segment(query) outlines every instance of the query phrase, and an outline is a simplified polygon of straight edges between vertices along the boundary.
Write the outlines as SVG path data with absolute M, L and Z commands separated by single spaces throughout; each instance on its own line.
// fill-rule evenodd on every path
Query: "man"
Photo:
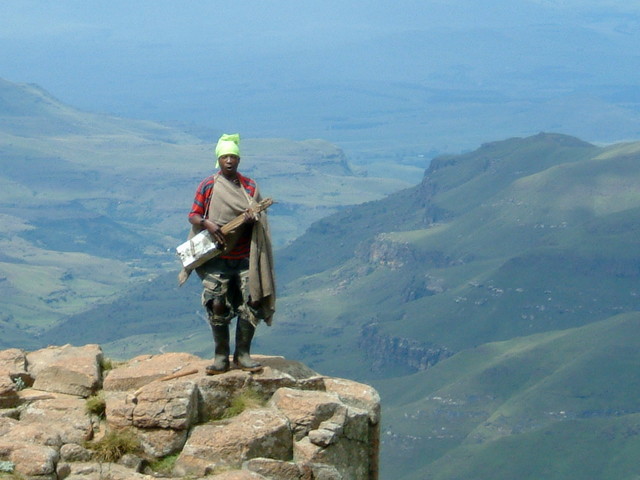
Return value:
M 219 374 L 230 370 L 229 326 L 232 319 L 237 316 L 235 341 L 234 364 L 245 371 L 258 372 L 263 367 L 250 357 L 250 348 L 257 324 L 263 319 L 270 326 L 275 307 L 275 287 L 271 241 L 266 212 L 252 214 L 247 210 L 261 200 L 257 184 L 251 179 L 237 172 L 240 161 L 239 134 L 229 135 L 225 134 L 220 137 L 215 150 L 219 172 L 204 179 L 198 186 L 189 218 L 193 234 L 206 228 L 223 252 L 196 269 L 203 284 L 202 302 L 212 329 L 215 346 L 214 363 L 205 369 L 207 374 Z M 221 232 L 221 227 L 240 215 L 244 215 L 244 221 L 241 226 L 225 235 Z

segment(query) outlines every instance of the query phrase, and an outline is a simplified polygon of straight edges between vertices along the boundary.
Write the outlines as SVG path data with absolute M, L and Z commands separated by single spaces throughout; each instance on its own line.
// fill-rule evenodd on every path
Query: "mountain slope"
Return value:
M 466 155 L 435 159 L 420 186 L 397 193 L 384 200 L 351 207 L 313 225 L 308 232 L 281 253 L 284 294 L 321 325 L 337 329 L 347 317 L 354 332 L 361 329 L 351 341 L 351 348 L 362 347 L 369 357 L 380 357 L 377 347 L 396 338 L 415 343 L 415 349 L 455 352 L 478 344 L 546 331 L 577 326 L 637 307 L 636 284 L 640 259 L 636 246 L 640 197 L 635 186 L 640 179 L 640 164 L 637 144 L 600 148 L 567 136 L 543 134 L 532 137 L 492 143 Z M 378 366 L 398 364 L 392 356 L 375 361 Z M 292 314 L 285 319 L 297 325 L 302 322 Z M 322 292 L 332 288 L 337 291 L 329 297 Z M 313 301 L 324 296 L 326 302 Z
M 636 425 L 638 327 L 640 258 L 637 241 L 640 230 L 640 143 L 598 147 L 563 135 L 543 134 L 532 137 L 492 143 L 464 155 L 435 159 L 419 186 L 399 192 L 383 200 L 349 208 L 322 220 L 283 251 L 285 287 L 277 325 L 261 334 L 262 348 L 301 359 L 316 368 L 372 382 L 381 391 L 385 408 L 383 456 L 383 477 L 402 479 L 555 478 L 631 478 L 636 432 L 625 433 L 623 417 Z
M 392 392 L 395 400 L 385 413 L 394 433 L 386 437 L 387 447 L 401 454 L 395 456 L 395 462 L 408 461 L 420 451 L 420 460 L 412 473 L 398 478 L 475 478 L 548 478 L 552 479 L 607 478 L 633 478 L 636 466 L 634 450 L 640 441 L 638 397 L 640 384 L 637 372 L 640 314 L 633 313 L 613 317 L 586 326 L 483 345 L 456 355 L 429 371 L 380 383 L 383 396 Z
M 599 147 L 571 137 L 549 133 L 485 144 L 474 152 L 435 159 L 420 184 L 374 201 L 391 184 L 386 180 L 354 176 L 338 150 L 322 141 L 248 140 L 246 168 L 280 203 L 273 208 L 273 227 L 289 241 L 316 219 L 337 212 L 312 224 L 306 233 L 276 253 L 280 296 L 275 326 L 258 330 L 254 351 L 296 358 L 328 374 L 368 381 L 381 391 L 385 407 L 382 461 L 383 478 L 587 478 L 633 478 L 633 455 L 637 450 L 638 327 L 640 260 L 637 239 L 640 232 L 640 142 Z M 178 290 L 174 282 L 177 266 L 170 250 L 184 233 L 184 216 L 196 183 L 210 169 L 210 145 L 165 127 L 134 122 L 127 125 L 70 111 L 56 118 L 53 99 L 42 99 L 43 105 L 24 108 L 22 118 L 11 109 L 0 133 L 0 247 L 0 292 L 4 298 L 0 315 L 0 347 L 100 342 L 111 356 L 174 350 L 211 354 L 210 332 L 200 317 L 197 279 Z M 29 129 L 35 107 L 50 125 L 47 133 Z M 184 158 L 204 165 L 198 173 L 184 167 Z
M 0 79 L 0 260 L 0 347 L 17 346 L 32 348 L 47 342 L 46 332 L 58 324 L 90 310 L 100 311 L 134 285 L 180 268 L 173 248 L 186 238 L 188 227 L 186 219 L 197 184 L 214 170 L 213 154 L 214 134 L 206 141 L 160 124 L 81 112 L 60 102 L 35 85 L 16 84 Z M 400 181 L 355 176 L 341 150 L 323 140 L 243 139 L 243 172 L 258 179 L 264 196 L 271 196 L 278 202 L 269 210 L 277 246 L 285 244 L 304 231 L 307 225 L 347 204 L 378 198 L 407 184 Z M 90 335 L 90 327 L 84 323 L 82 331 Z

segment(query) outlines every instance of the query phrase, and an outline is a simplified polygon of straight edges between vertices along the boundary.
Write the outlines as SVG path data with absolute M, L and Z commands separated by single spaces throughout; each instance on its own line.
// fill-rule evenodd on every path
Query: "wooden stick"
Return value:
M 162 382 L 167 381 L 173 379 L 198 373 L 198 369 L 191 369 L 182 372 L 178 372 L 171 375 L 166 376 L 159 379 L 157 380 Z
M 226 234 L 234 230 L 238 227 L 244 223 L 244 212 L 223 226 L 221 228 L 222 233 Z M 249 208 L 247 212 L 253 214 L 258 213 L 266 209 L 273 204 L 273 200 L 271 198 L 267 198 L 260 202 L 253 208 Z

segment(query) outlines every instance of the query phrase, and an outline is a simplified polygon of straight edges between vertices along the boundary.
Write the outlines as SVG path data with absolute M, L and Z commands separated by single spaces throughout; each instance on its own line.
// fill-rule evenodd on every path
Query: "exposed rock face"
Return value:
M 378 324 L 373 323 L 363 326 L 359 340 L 359 346 L 364 349 L 371 360 L 371 366 L 374 370 L 390 365 L 403 365 L 417 371 L 425 370 L 446 358 L 451 356 L 455 353 L 444 346 L 430 345 L 419 342 L 415 340 L 401 337 L 394 337 L 380 333 Z
M 77 347 L 66 345 L 28 353 L 15 349 L 0 351 L 0 464 L 9 465 L 25 479 L 80 480 L 154 478 L 153 461 L 173 455 L 173 464 L 162 472 L 162 476 L 230 480 L 259 479 L 300 480 L 377 479 L 380 413 L 379 396 L 373 388 L 352 381 L 321 376 L 300 363 L 277 357 L 258 357 L 265 367 L 264 371 L 256 374 L 235 370 L 216 376 L 205 376 L 204 367 L 211 361 L 183 353 L 140 356 L 104 373 L 102 351 L 98 345 Z M 97 457 L 96 447 L 114 433 L 132 433 L 139 450 L 129 453 L 119 452 L 117 464 Z M 87 397 L 103 399 L 104 417 L 89 413 Z
M 446 254 L 440 251 L 420 251 L 414 247 L 411 243 L 397 239 L 393 234 L 385 233 L 380 233 L 371 240 L 365 240 L 358 245 L 354 253 L 357 257 L 374 266 L 380 266 L 395 270 L 401 269 L 407 265 L 418 263 L 426 267 L 440 268 L 456 262 L 450 258 Z

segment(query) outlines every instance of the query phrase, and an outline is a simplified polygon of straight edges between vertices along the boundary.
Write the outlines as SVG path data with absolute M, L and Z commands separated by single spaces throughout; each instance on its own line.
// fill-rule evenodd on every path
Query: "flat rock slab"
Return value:
M 169 353 L 160 355 L 144 355 L 133 358 L 125 364 L 109 371 L 105 378 L 103 387 L 105 391 L 126 391 L 138 389 L 156 380 L 193 371 L 202 372 L 206 364 L 200 357 L 185 353 Z
M 103 480 L 107 479 L 112 480 L 151 480 L 157 478 L 152 476 L 138 473 L 124 466 L 113 463 L 105 463 L 101 464 L 93 462 L 73 462 L 71 463 L 61 463 L 58 467 L 58 478 L 68 480 Z
M 219 469 L 240 468 L 243 462 L 252 458 L 265 457 L 282 460 L 289 460 L 292 456 L 292 437 L 286 417 L 274 409 L 263 408 L 245 411 L 233 418 L 195 427 L 176 462 L 175 472 L 180 475 L 203 475 L 214 473 Z
M 87 398 L 102 387 L 102 374 L 101 365 L 103 354 L 99 345 L 86 345 L 82 347 L 76 347 L 69 345 L 60 347 L 50 347 L 27 354 L 27 359 L 29 371 L 35 378 L 33 388 L 38 390 L 75 395 Z
M 342 402 L 337 394 L 333 393 L 308 391 L 302 391 L 289 388 L 280 388 L 272 397 L 269 404 L 280 411 L 289 419 L 296 441 L 307 435 L 309 431 L 317 429 L 321 423 L 332 418 L 339 411 L 345 411 L 346 407 Z
M 93 437 L 93 425 L 86 411 L 86 400 L 73 395 L 54 393 L 44 395 L 34 389 L 28 389 L 20 392 L 22 406 L 20 418 L 20 424 L 22 428 L 29 428 L 39 429 L 45 432 L 55 432 L 59 437 L 61 445 L 69 443 L 81 444 Z

